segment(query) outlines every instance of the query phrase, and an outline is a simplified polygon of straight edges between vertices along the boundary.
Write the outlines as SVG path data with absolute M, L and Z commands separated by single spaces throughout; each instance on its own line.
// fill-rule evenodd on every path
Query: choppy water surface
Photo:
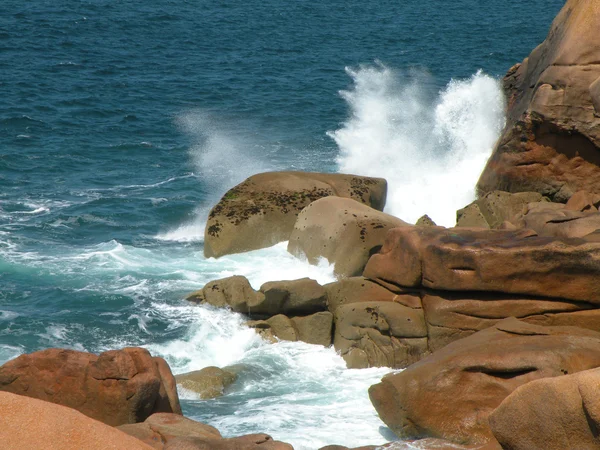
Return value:
M 426 212 L 440 224 L 452 225 L 455 210 L 471 201 L 473 186 L 503 123 L 499 77 L 543 39 L 562 0 L 425 2 L 409 1 L 260 2 L 84 1 L 4 0 L 0 12 L 0 363 L 24 353 L 51 347 L 65 347 L 96 352 L 128 345 L 142 345 L 167 359 L 176 374 L 212 365 L 240 364 L 244 369 L 229 393 L 218 400 L 202 401 L 182 392 L 184 412 L 189 416 L 215 425 L 227 436 L 264 431 L 303 450 L 334 443 L 354 446 L 382 443 L 389 439 L 365 392 L 387 369 L 348 370 L 333 350 L 300 343 L 265 344 L 236 315 L 187 304 L 182 298 L 209 280 L 235 274 L 246 274 L 256 288 L 264 281 L 310 276 L 324 283 L 334 279 L 327 264 L 311 267 L 287 254 L 285 245 L 210 261 L 202 257 L 202 233 L 208 209 L 228 188 L 255 172 L 280 169 L 342 171 L 387 177 L 390 187 L 387 211 L 411 222 Z

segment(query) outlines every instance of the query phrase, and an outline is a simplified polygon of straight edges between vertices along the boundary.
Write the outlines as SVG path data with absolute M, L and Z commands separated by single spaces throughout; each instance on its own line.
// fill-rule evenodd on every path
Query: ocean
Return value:
M 353 446 L 384 443 L 392 438 L 368 400 L 367 389 L 391 369 L 348 370 L 334 350 L 302 343 L 265 344 L 236 314 L 187 303 L 183 297 L 211 280 L 235 274 L 246 275 L 256 289 L 265 281 L 311 277 L 324 284 L 335 279 L 326 261 L 314 267 L 287 254 L 285 243 L 267 249 L 209 260 L 203 257 L 203 229 L 209 209 L 226 190 L 254 173 L 272 170 L 336 171 L 385 177 L 390 182 L 386 211 L 412 223 L 425 213 L 440 225 L 453 226 L 456 211 L 474 198 L 474 186 L 504 122 L 500 78 L 543 40 L 563 0 L 354 1 L 216 1 L 2 0 L 0 14 L 0 364 L 21 354 L 56 346 L 93 352 L 138 345 L 167 360 L 175 374 L 210 366 L 240 365 L 240 377 L 223 398 L 201 401 L 189 392 L 179 392 L 186 416 L 216 426 L 226 437 L 263 431 L 302 450 L 333 444 Z

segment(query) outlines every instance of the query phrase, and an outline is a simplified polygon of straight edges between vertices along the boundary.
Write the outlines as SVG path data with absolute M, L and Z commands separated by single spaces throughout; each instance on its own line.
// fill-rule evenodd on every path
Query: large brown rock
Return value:
M 126 348 L 121 350 L 107 351 L 99 355 L 71 350 L 50 349 L 20 356 L 0 366 L 0 390 L 44 400 L 73 408 L 90 417 L 113 426 L 144 421 L 147 417 L 156 412 L 168 412 L 182 414 L 174 378 L 167 364 L 162 358 L 152 357 L 146 349 L 138 348 Z
M 339 277 L 348 277 L 357 276 L 361 274 L 370 256 L 382 246 L 387 230 L 395 227 L 407 225 L 404 221 L 374 209 L 364 204 L 348 198 L 332 197 L 325 197 L 314 202 L 305 207 L 299 215 L 289 238 L 288 251 L 299 257 L 306 257 L 311 264 L 317 264 L 320 258 L 326 258 L 334 267 L 334 273 Z
M 371 257 L 365 269 L 365 277 L 406 287 L 423 287 L 439 290 L 462 291 L 487 291 L 550 298 L 560 298 L 596 304 L 600 303 L 600 285 L 597 281 L 600 274 L 600 243 L 578 239 L 560 240 L 538 236 L 533 230 L 480 230 L 460 228 L 446 229 L 435 227 L 404 227 L 390 230 L 381 251 Z
M 274 316 L 266 320 L 254 321 L 248 322 L 247 325 L 255 329 L 267 340 L 274 342 L 278 339 L 290 341 L 302 341 L 311 344 L 317 345 L 330 346 L 332 342 L 333 315 L 327 311 L 323 311 L 307 316 L 288 317 L 282 314 Z
M 500 228 L 505 221 L 509 221 L 516 215 L 522 213 L 527 204 L 535 202 L 540 202 L 544 200 L 541 194 L 534 192 L 521 192 L 514 194 L 502 191 L 493 191 L 476 200 L 457 212 L 457 227 L 478 227 L 496 229 Z
M 217 428 L 177 415 L 164 413 L 151 415 L 144 423 L 120 426 L 120 430 L 142 441 L 158 450 L 293 450 L 291 445 L 272 439 L 268 434 L 255 434 L 231 438 L 223 438 Z
M 518 227 L 531 229 L 540 235 L 554 237 L 560 239 L 585 237 L 595 232 L 600 229 L 600 212 L 589 209 L 585 211 L 581 211 L 569 208 L 565 205 L 556 203 L 536 203 L 527 205 L 522 214 L 513 218 L 513 223 Z
M 430 291 L 424 290 L 422 303 L 427 325 L 429 350 L 433 352 L 456 340 L 464 338 L 489 327 L 506 318 L 515 317 L 532 324 L 546 326 L 572 326 L 594 330 L 600 330 L 600 310 L 593 304 L 559 299 L 529 298 L 496 293 L 469 292 Z
M 112 427 L 91 418 L 71 408 L 36 399 L 7 392 L 0 392 L 0 448 L 14 450 L 31 450 L 35 449 L 56 450 L 124 450 L 151 450 L 153 447 Z
M 351 198 L 379 210 L 384 208 L 387 190 L 387 184 L 384 179 L 364 177 L 352 175 L 299 172 L 271 172 L 254 175 L 228 191 L 210 211 L 205 230 L 204 253 L 206 257 L 218 257 L 228 254 L 244 252 L 271 246 L 279 242 L 288 240 L 297 217 L 301 210 L 312 202 L 323 197 L 332 196 Z
M 324 287 L 327 293 L 328 310 L 334 313 L 338 306 L 351 303 L 372 302 L 397 302 L 413 308 L 420 308 L 421 304 L 420 293 L 390 286 L 393 290 L 390 289 L 363 277 L 351 277 L 327 284 Z
M 411 307 L 393 302 L 363 302 L 346 304 L 338 307 L 335 312 L 335 327 L 334 344 L 335 348 L 345 360 L 349 368 L 384 367 L 403 368 L 417 361 L 429 353 L 427 343 L 427 329 L 422 309 L 418 307 Z
M 503 448 L 514 450 L 551 450 L 574 449 L 593 449 L 600 448 L 600 436 L 598 432 L 600 428 L 600 369 L 593 369 L 570 375 L 533 381 L 518 388 L 502 402 L 489 418 L 490 425 L 495 438 L 502 444 Z
M 254 290 L 247 279 L 242 276 L 234 276 L 209 282 L 204 288 L 189 295 L 186 300 L 198 303 L 204 303 L 219 307 L 230 307 L 233 311 L 243 313 L 250 316 L 267 317 L 273 316 L 278 314 L 295 315 L 309 314 L 327 310 L 326 290 L 314 280 L 307 278 L 285 281 L 275 281 L 264 283 L 258 291 Z
M 533 380 L 578 372 L 600 366 L 600 333 L 573 327 L 545 327 L 527 324 L 511 317 L 467 338 L 452 343 L 409 367 L 402 372 L 384 377 L 381 383 L 371 386 L 369 395 L 382 420 L 400 437 L 414 438 L 433 437 L 447 439 L 460 444 L 476 444 L 494 440 L 488 422 L 488 415 L 515 389 Z
M 557 201 L 565 201 L 578 190 L 600 193 L 600 33 L 600 4 L 595 0 L 568 0 L 552 24 L 547 38 L 520 64 L 510 69 L 503 82 L 508 102 L 506 126 L 482 174 L 477 186 L 480 195 L 498 189 L 512 192 L 533 191 L 541 193 Z

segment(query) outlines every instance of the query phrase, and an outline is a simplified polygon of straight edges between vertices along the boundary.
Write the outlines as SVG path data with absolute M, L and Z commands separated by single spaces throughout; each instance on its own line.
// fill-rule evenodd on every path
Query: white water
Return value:
M 363 67 L 357 70 L 347 69 L 354 82 L 353 90 L 340 92 L 350 108 L 351 116 L 342 128 L 329 134 L 339 146 L 338 164 L 341 172 L 387 178 L 389 188 L 386 212 L 412 223 L 425 213 L 440 225 L 453 226 L 456 220 L 456 211 L 474 200 L 476 183 L 504 124 L 503 96 L 498 81 L 479 72 L 467 80 L 459 81 L 454 80 L 433 99 L 426 90 L 426 74 L 411 74 L 408 78 L 382 64 L 374 67 Z
M 347 370 L 343 360 L 333 349 L 296 342 L 265 343 L 254 331 L 242 326 L 245 319 L 240 315 L 207 307 L 185 306 L 170 307 L 154 305 L 174 322 L 185 322 L 189 333 L 183 338 L 164 345 L 147 345 L 150 351 L 167 359 L 174 372 L 181 373 L 212 365 L 221 367 L 234 365 L 239 378 L 220 399 L 205 401 L 199 400 L 196 395 L 187 391 L 180 391 L 181 398 L 186 402 L 189 416 L 197 420 L 212 423 L 227 437 L 261 431 L 269 433 L 279 440 L 292 443 L 296 450 L 312 450 L 333 443 L 353 446 L 384 443 L 388 440 L 379 431 L 383 426 L 369 400 L 367 392 L 369 386 L 378 382 L 390 369 Z M 222 411 L 218 416 L 214 416 L 214 409 Z M 340 425 L 347 431 L 340 434 Z

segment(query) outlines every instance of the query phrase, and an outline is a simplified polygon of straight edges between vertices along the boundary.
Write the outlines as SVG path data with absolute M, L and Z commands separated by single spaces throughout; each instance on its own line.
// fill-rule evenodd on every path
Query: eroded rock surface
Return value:
M 552 24 L 547 38 L 522 63 L 511 68 L 504 79 L 504 88 L 508 103 L 506 126 L 482 174 L 477 187 L 481 195 L 497 189 L 511 192 L 535 191 L 563 203 L 579 190 L 600 193 L 600 35 L 600 4 L 595 0 L 568 0 Z
M 528 204 L 536 202 L 540 202 L 544 201 L 544 197 L 540 194 L 535 192 L 522 192 L 514 194 L 502 191 L 493 191 L 478 199 L 457 212 L 457 227 L 475 227 L 495 229 L 501 228 L 505 221 L 510 221 L 515 216 L 522 213 Z
M 305 207 L 299 215 L 289 239 L 288 248 L 289 252 L 299 257 L 306 257 L 311 264 L 317 264 L 320 258 L 326 258 L 334 267 L 334 273 L 340 277 L 349 277 L 361 275 L 369 257 L 379 249 L 383 243 L 387 231 L 391 228 L 408 225 L 406 222 L 349 198 L 331 197 L 325 197 L 314 202 Z
M 510 394 L 490 416 L 489 421 L 495 438 L 506 448 L 517 450 L 542 450 L 587 449 L 600 448 L 600 437 L 598 431 L 600 427 L 600 369 L 592 369 L 565 376 L 537 380 L 520 387 Z
M 422 309 L 418 307 L 413 308 L 393 302 L 369 302 L 351 303 L 339 306 L 335 312 L 335 329 L 334 344 L 336 349 L 347 362 L 348 367 L 355 368 L 378 367 L 405 367 L 417 361 L 429 353 L 427 341 L 427 329 Z
M 150 415 L 157 412 L 168 412 L 181 414 L 175 381 L 168 365 L 162 358 L 152 357 L 146 349 L 138 348 L 126 348 L 104 352 L 99 355 L 71 350 L 51 349 L 22 355 L 0 366 L 0 390 L 35 398 L 73 408 L 90 417 L 113 426 L 144 421 Z
M 244 276 L 233 276 L 209 282 L 204 288 L 189 295 L 186 300 L 196 303 L 204 303 L 219 307 L 230 307 L 233 311 L 246 314 L 252 317 L 270 317 L 278 314 L 293 315 L 309 314 L 327 310 L 326 290 L 314 280 L 307 278 L 295 280 L 267 282 L 260 287 L 259 291 L 255 291 Z
M 49 450 L 105 450 L 110 449 L 151 450 L 153 447 L 112 427 L 91 418 L 71 408 L 29 397 L 6 392 L 0 392 L 0 445 L 3 449 L 22 450 L 44 449 Z
M 385 204 L 387 185 L 385 179 L 364 177 L 352 175 L 299 172 L 271 172 L 254 175 L 228 191 L 210 211 L 205 231 L 204 250 L 205 257 L 219 257 L 227 254 L 238 253 L 268 247 L 282 241 L 288 240 L 299 212 L 310 203 L 323 197 L 332 196 L 350 198 L 381 211 Z
M 458 228 L 446 229 L 435 227 L 407 227 L 390 229 L 381 252 L 371 257 L 365 269 L 364 276 L 385 283 L 390 283 L 408 288 L 423 287 L 436 290 L 494 292 L 550 298 L 559 298 L 600 304 L 600 285 L 596 281 L 600 275 L 600 244 L 579 239 L 559 240 L 538 236 L 533 230 L 479 230 Z
M 323 311 L 307 316 L 288 317 L 282 314 L 274 316 L 266 320 L 248 322 L 248 326 L 254 328 L 266 339 L 273 342 L 278 339 L 290 341 L 301 341 L 317 345 L 330 346 L 332 342 L 333 315 L 327 311 Z
M 515 389 L 533 380 L 570 374 L 600 366 L 600 333 L 573 327 L 543 327 L 529 324 L 510 318 L 466 338 L 452 343 L 409 367 L 402 372 L 384 377 L 381 383 L 371 386 L 369 393 L 373 403 L 383 421 L 400 437 L 413 438 L 436 437 L 467 445 L 482 444 L 493 439 L 487 417 Z
M 231 438 L 223 438 L 220 432 L 214 427 L 180 416 L 172 414 L 153 414 L 143 423 L 121 426 L 119 429 L 158 450 L 267 450 L 294 450 L 291 445 L 275 440 L 267 434 L 255 434 Z

